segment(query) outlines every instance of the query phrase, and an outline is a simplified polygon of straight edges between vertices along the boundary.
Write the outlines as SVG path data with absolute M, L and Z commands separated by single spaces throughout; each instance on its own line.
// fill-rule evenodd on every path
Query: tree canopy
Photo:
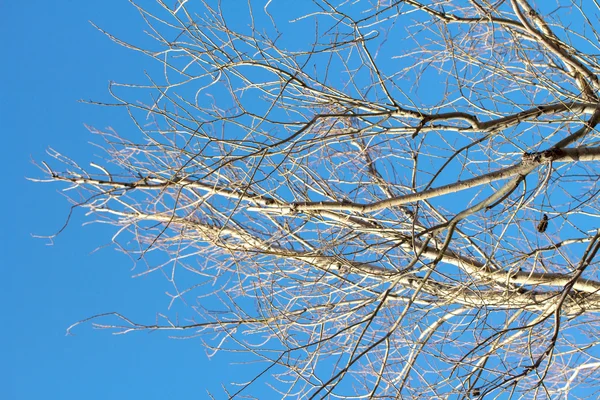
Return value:
M 147 75 L 145 84 L 112 83 L 113 105 L 129 113 L 133 122 L 130 132 L 91 128 L 105 152 L 104 162 L 85 166 L 54 150 L 48 153 L 55 159 L 43 165 L 50 181 L 63 183 L 76 207 L 85 209 L 95 220 L 114 224 L 116 248 L 148 261 L 137 275 L 163 272 L 173 285 L 170 302 L 185 302 L 188 316 L 162 314 L 154 324 L 119 314 L 92 316 L 88 321 L 121 333 L 153 329 L 199 337 L 211 351 L 245 351 L 261 362 L 253 380 L 234 385 L 224 379 L 228 397 L 253 396 L 256 386 L 268 385 L 279 398 L 418 398 L 500 396 L 542 398 L 571 395 L 597 397 L 600 278 L 596 253 L 600 246 L 598 187 L 600 57 L 597 2 L 508 0 L 384 1 L 239 2 L 232 0 L 195 2 L 158 0 L 155 5 L 137 6 L 153 45 L 139 45 L 102 31 L 118 44 L 147 55 L 163 73 Z

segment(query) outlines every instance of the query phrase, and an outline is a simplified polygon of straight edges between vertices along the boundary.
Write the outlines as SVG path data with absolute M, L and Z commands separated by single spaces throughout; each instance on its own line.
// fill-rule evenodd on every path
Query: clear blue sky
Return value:
M 5 226 L 1 229 L 2 305 L 0 399 L 142 399 L 207 398 L 207 389 L 222 399 L 221 383 L 231 381 L 223 373 L 231 360 L 218 356 L 209 360 L 199 340 L 170 340 L 163 334 L 140 334 L 117 336 L 85 326 L 75 330 L 76 336 L 65 337 L 66 328 L 76 321 L 100 312 L 118 311 L 152 324 L 154 312 L 166 311 L 169 298 L 160 295 L 169 289 L 159 275 L 132 280 L 131 261 L 108 246 L 94 251 L 109 242 L 111 230 L 98 225 L 81 226 L 84 215 L 77 213 L 68 228 L 48 247 L 48 241 L 34 238 L 31 234 L 46 235 L 55 232 L 61 227 L 68 213 L 68 206 L 57 185 L 32 183 L 25 177 L 42 177 L 42 172 L 31 162 L 50 159 L 44 153 L 49 146 L 84 163 L 100 152 L 87 144 L 94 139 L 83 123 L 102 128 L 109 126 L 124 129 L 131 126 L 126 115 L 108 109 L 77 103 L 81 99 L 108 100 L 107 87 L 109 80 L 139 83 L 148 64 L 144 57 L 115 45 L 90 25 L 89 19 L 112 33 L 134 39 L 141 38 L 144 25 L 133 7 L 124 0 L 86 1 L 65 0 L 2 2 L 0 6 L 3 51 L 0 119 L 4 128 L 2 158 L 3 184 L 1 204 Z M 238 377 L 243 366 L 228 368 Z
M 48 247 L 49 241 L 32 237 L 56 233 L 65 222 L 69 209 L 58 185 L 34 183 L 25 179 L 44 176 L 32 161 L 49 160 L 45 152 L 49 146 L 86 164 L 101 152 L 88 144 L 95 139 L 83 124 L 103 129 L 110 126 L 122 132 L 132 127 L 125 112 L 78 103 L 80 99 L 111 101 L 107 91 L 108 81 L 144 83 L 143 71 L 156 66 L 143 56 L 118 46 L 92 27 L 89 20 L 118 37 L 134 41 L 144 40 L 144 23 L 127 0 L 82 1 L 72 0 L 0 2 L 0 31 L 4 42 L 0 113 L 4 136 L 1 165 L 4 176 L 0 205 L 6 225 L 0 231 L 0 265 L 2 269 L 2 306 L 0 399 L 208 399 L 207 390 L 219 398 L 225 397 L 221 384 L 253 377 L 262 365 L 231 365 L 231 354 L 221 354 L 209 359 L 200 339 L 170 340 L 162 333 L 142 333 L 114 336 L 107 331 L 95 331 L 88 325 L 77 328 L 74 336 L 65 336 L 66 329 L 74 322 L 98 313 L 117 311 L 139 322 L 153 323 L 154 312 L 167 312 L 169 297 L 161 295 L 171 288 L 158 274 L 132 280 L 132 261 L 107 245 L 114 230 L 100 225 L 81 226 L 86 220 L 80 211 L 74 215 L 68 228 Z

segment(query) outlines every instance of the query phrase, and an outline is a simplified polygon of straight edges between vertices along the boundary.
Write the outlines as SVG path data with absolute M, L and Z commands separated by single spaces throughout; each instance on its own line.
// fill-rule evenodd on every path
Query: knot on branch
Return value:
M 564 151 L 560 149 L 550 149 L 539 152 L 524 152 L 522 158 L 523 161 L 528 163 L 537 164 L 549 163 L 564 155 Z

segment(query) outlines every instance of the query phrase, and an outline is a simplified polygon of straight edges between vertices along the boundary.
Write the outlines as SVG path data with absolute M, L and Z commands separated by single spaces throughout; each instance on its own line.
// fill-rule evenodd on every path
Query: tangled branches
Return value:
M 141 274 L 162 270 L 175 275 L 173 301 L 186 300 L 190 323 L 142 324 L 119 314 L 110 322 L 93 318 L 100 326 L 122 333 L 143 330 L 185 331 L 200 336 L 213 350 L 246 350 L 262 361 L 269 386 L 282 397 L 432 398 L 453 395 L 468 397 L 505 393 L 517 397 L 550 397 L 598 386 L 597 317 L 600 310 L 600 280 L 596 255 L 600 244 L 597 226 L 600 143 L 596 127 L 600 120 L 598 35 L 595 5 L 538 2 L 471 0 L 330 3 L 316 0 L 289 8 L 283 2 L 271 1 L 262 9 L 231 10 L 233 1 L 207 2 L 193 11 L 190 1 L 169 5 L 160 0 L 156 11 L 138 7 L 159 50 L 150 50 L 107 35 L 119 44 L 143 53 L 163 65 L 164 77 L 153 77 L 149 86 L 111 85 L 115 105 L 127 109 L 138 130 L 125 134 L 91 129 L 105 140 L 106 164 L 87 170 L 56 151 L 50 154 L 65 167 L 45 165 L 50 181 L 60 181 L 84 195 L 77 205 L 118 228 L 114 241 L 137 257 L 169 256 Z M 252 393 L 251 381 L 228 394 L 233 397 Z M 139 102 L 144 90 L 152 93 L 151 103 Z

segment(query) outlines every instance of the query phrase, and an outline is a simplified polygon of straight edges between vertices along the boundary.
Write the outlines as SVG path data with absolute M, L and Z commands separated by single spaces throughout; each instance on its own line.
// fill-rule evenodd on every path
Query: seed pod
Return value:
M 548 216 L 545 214 L 544 214 L 542 219 L 538 225 L 537 227 L 537 231 L 541 233 L 543 233 L 546 231 L 548 224 Z

